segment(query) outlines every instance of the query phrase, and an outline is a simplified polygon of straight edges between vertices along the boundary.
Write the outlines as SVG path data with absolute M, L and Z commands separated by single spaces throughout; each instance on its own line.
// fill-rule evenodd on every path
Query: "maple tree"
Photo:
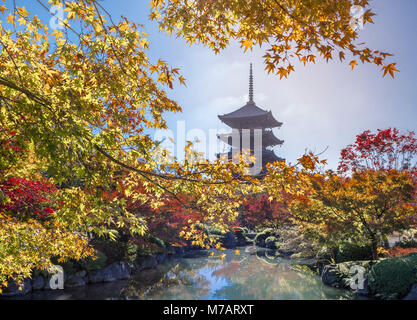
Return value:
M 243 202 L 241 213 L 239 220 L 241 220 L 243 225 L 253 229 L 256 227 L 281 227 L 286 224 L 290 223 L 290 218 L 288 209 L 286 206 L 285 196 L 283 195 L 280 201 L 266 194 L 262 194 L 260 195 L 248 196 Z
M 294 61 L 299 61 L 305 64 L 314 62 L 320 57 L 326 61 L 337 58 L 342 61 L 349 58 L 349 64 L 353 70 L 358 62 L 375 64 L 382 67 L 383 76 L 390 75 L 394 78 L 394 73 L 398 71 L 395 63 L 386 61 L 392 54 L 364 47 L 362 43 L 356 43 L 359 37 L 359 32 L 355 26 L 355 22 L 362 24 L 373 23 L 373 12 L 368 0 L 334 0 L 322 1 L 300 0 L 240 0 L 234 1 L 224 0 L 210 1 L 200 0 L 196 1 L 180 0 L 171 1 L 163 0 L 151 0 L 151 7 L 150 19 L 158 21 L 161 29 L 184 38 L 189 44 L 200 43 L 209 46 L 217 54 L 229 45 L 231 41 L 238 41 L 245 52 L 257 45 L 261 46 L 267 46 L 264 57 L 267 71 L 277 74 L 281 78 L 286 77 L 295 70 Z M 363 15 L 357 16 L 355 11 L 363 11 Z
M 201 160 L 191 144 L 186 147 L 187 160 L 181 163 L 165 154 L 145 131 L 166 128 L 163 112 L 177 112 L 182 109 L 164 91 L 173 88 L 174 82 L 185 83 L 177 68 L 172 68 L 160 59 L 154 63 L 146 56 L 149 45 L 143 27 L 124 18 L 116 24 L 99 2 L 90 0 L 78 1 L 54 0 L 37 2 L 40 10 L 50 11 L 50 6 L 57 5 L 66 10 L 66 17 L 62 22 L 64 30 L 49 30 L 39 17 L 30 13 L 16 1 L 16 6 L 7 7 L 2 0 L 0 7 L 1 16 L 0 35 L 0 131 L 1 155 L 0 182 L 37 177 L 32 181 L 27 180 L 17 188 L 23 188 L 47 180 L 58 189 L 54 201 L 61 204 L 45 221 L 35 221 L 37 206 L 42 206 L 42 200 L 27 209 L 33 214 L 30 220 L 10 213 L 24 208 L 8 207 L 8 201 L 18 203 L 19 199 L 2 195 L 2 202 L 0 236 L 9 240 L 0 242 L 0 285 L 9 278 L 21 279 L 28 276 L 33 268 L 47 269 L 51 265 L 50 258 L 56 256 L 64 260 L 93 254 L 84 235 L 91 233 L 115 239 L 120 228 L 127 228 L 131 234 L 143 236 L 148 228 L 146 219 L 139 214 L 131 213 L 126 206 L 128 198 L 148 204 L 153 209 L 158 208 L 168 196 L 182 203 L 177 194 L 194 195 L 193 206 L 202 211 L 203 220 L 212 224 L 222 224 L 225 216 L 231 219 L 237 215 L 239 192 L 249 187 L 236 179 L 234 174 L 239 174 L 244 183 L 245 163 L 212 163 L 207 160 Z M 124 195 L 110 199 L 107 195 L 116 190 Z M 39 251 L 39 245 L 47 245 L 48 240 L 50 248 Z M 197 233 L 197 242 L 203 244 L 205 240 Z M 189 238 L 196 229 L 191 227 Z M 20 240 L 9 235 L 20 235 Z M 26 250 L 18 250 L 24 244 Z M 33 235 L 30 230 L 38 230 Z
M 52 195 L 56 192 L 56 188 L 47 182 L 43 181 L 35 181 L 23 178 L 12 177 L 7 180 L 0 182 L 0 189 L 3 197 L 7 198 L 7 201 L 0 202 L 0 211 L 17 215 L 30 216 L 36 216 L 40 218 L 47 218 L 55 211 L 53 202 L 50 195 Z
M 293 166 L 289 166 L 283 163 L 276 163 L 268 165 L 268 172 L 263 181 L 264 186 L 274 198 L 279 199 L 283 191 L 291 196 L 288 205 L 291 219 L 306 236 L 322 245 L 338 245 L 343 241 L 351 241 L 359 243 L 367 243 L 371 246 L 374 260 L 378 258 L 378 245 L 395 231 L 402 231 L 408 229 L 416 223 L 416 215 L 417 211 L 416 200 L 417 191 L 414 173 L 407 170 L 399 170 L 395 168 L 366 168 L 359 170 L 354 170 L 351 175 L 340 175 L 330 170 L 324 171 L 322 166 L 327 163 L 311 153 L 300 157 L 297 164 Z
M 401 231 L 407 229 L 413 224 L 417 208 L 414 201 L 416 193 L 415 185 L 411 174 L 405 171 L 392 170 L 378 171 L 366 170 L 353 173 L 351 177 L 341 177 L 330 171 L 325 174 L 311 175 L 308 180 L 308 184 L 304 186 L 305 192 L 292 202 L 290 210 L 295 222 L 300 225 L 301 229 L 314 238 L 329 243 L 339 243 L 342 239 L 357 242 L 368 242 L 372 247 L 373 258 L 377 259 L 377 249 L 380 243 L 384 241 L 395 231 Z
M 378 130 L 375 134 L 367 130 L 357 136 L 354 144 L 349 145 L 341 151 L 340 162 L 338 169 L 339 172 L 344 174 L 360 170 L 389 170 L 394 169 L 407 171 L 417 173 L 417 140 L 413 131 L 402 133 L 396 128 L 390 128 L 383 130 Z
M 48 270 L 51 266 L 50 257 L 60 257 L 59 260 L 72 258 L 78 260 L 93 254 L 92 248 L 88 247 L 88 238 L 81 232 L 54 218 L 54 214 L 58 213 L 61 206 L 57 196 L 58 191 L 56 187 L 47 181 L 43 180 L 38 181 L 25 178 L 12 177 L 0 182 L 0 282 L 1 286 L 7 286 L 9 279 L 15 279 L 17 283 L 21 283 L 22 278 L 31 276 L 32 269 Z
M 179 237 L 184 228 L 192 223 L 196 224 L 203 220 L 203 216 L 196 208 L 192 206 L 192 195 L 176 194 L 175 198 L 166 193 L 161 199 L 161 204 L 157 208 L 153 208 L 149 200 L 144 202 L 133 196 L 126 198 L 124 192 L 115 191 L 104 196 L 111 202 L 116 198 L 126 200 L 126 207 L 128 211 L 143 218 L 146 222 L 147 229 L 146 238 L 141 240 L 135 239 L 136 242 L 145 243 L 152 237 L 156 237 L 168 243 L 177 245 L 184 244 L 184 240 Z M 137 186 L 137 192 L 143 195 L 147 193 L 143 186 Z

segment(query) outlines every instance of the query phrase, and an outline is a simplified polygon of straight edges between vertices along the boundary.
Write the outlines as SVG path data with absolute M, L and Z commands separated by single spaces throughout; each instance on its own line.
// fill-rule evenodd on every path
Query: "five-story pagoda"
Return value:
M 233 141 L 233 134 L 222 134 L 218 135 L 219 139 L 231 147 L 228 153 L 224 154 L 218 154 L 218 157 L 225 156 L 229 161 L 238 151 L 241 155 L 246 143 L 242 143 L 242 137 L 246 134 L 250 139 L 249 148 L 251 155 L 261 155 L 262 159 L 262 169 L 267 163 L 271 163 L 277 161 L 283 161 L 285 160 L 275 155 L 274 150 L 268 149 L 277 145 L 282 145 L 284 141 L 277 138 L 272 132 L 272 128 L 281 127 L 282 123 L 276 120 L 270 111 L 266 111 L 258 107 L 253 100 L 253 81 L 252 64 L 250 64 L 249 89 L 249 100 L 246 105 L 230 113 L 218 116 L 221 121 L 233 129 L 233 132 L 237 133 L 240 141 Z M 261 145 L 254 145 L 259 143 L 261 140 Z M 261 150 L 256 151 L 256 147 Z

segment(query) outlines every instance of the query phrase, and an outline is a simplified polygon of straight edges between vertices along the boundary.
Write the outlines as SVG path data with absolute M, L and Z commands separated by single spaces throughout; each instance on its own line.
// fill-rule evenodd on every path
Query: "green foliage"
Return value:
M 58 257 L 53 257 L 51 260 L 52 264 L 61 266 L 62 267 L 65 274 L 73 274 L 80 270 L 79 269 L 77 265 L 76 261 L 72 260 L 73 259 L 62 262 L 59 261 Z
M 274 236 L 268 236 L 270 237 L 266 238 L 265 242 L 273 242 L 277 241 L 277 238 Z
M 42 276 L 45 278 L 47 278 L 49 273 L 47 272 L 49 271 L 45 270 L 34 269 L 32 275 L 32 279 L 41 275 Z
M 307 259 L 311 257 L 311 253 L 307 252 L 299 252 L 295 253 L 291 255 L 291 259 Z
M 102 269 L 106 266 L 107 256 L 102 252 L 97 250 L 96 253 L 95 259 L 94 261 L 92 257 L 89 257 L 85 259 L 79 261 L 79 264 L 83 270 L 85 270 L 89 272 L 98 270 Z
M 137 244 L 134 244 L 127 240 L 118 239 L 115 241 L 105 238 L 99 238 L 93 240 L 93 246 L 103 253 L 107 258 L 107 263 L 109 264 L 114 262 L 123 261 L 131 263 L 136 259 L 138 248 Z
M 359 244 L 350 242 L 344 242 L 336 248 L 335 255 L 335 259 L 337 263 L 349 261 L 370 260 L 372 257 L 372 249 L 370 244 L 366 244 L 360 243 Z
M 410 240 L 403 240 L 395 243 L 395 247 L 406 249 L 409 248 L 417 248 L 417 241 L 413 239 L 408 239 Z
M 152 237 L 151 239 L 151 243 L 152 243 L 156 244 L 159 248 L 164 249 L 168 248 L 167 247 L 167 246 L 163 240 L 157 237 Z
M 370 245 L 365 243 L 360 243 L 344 242 L 338 245 L 328 246 L 322 246 L 316 253 L 315 257 L 317 260 L 319 265 L 323 266 L 327 264 L 334 263 L 340 263 L 353 261 L 358 262 L 358 261 L 371 260 L 372 256 L 372 250 Z
M 137 245 L 130 242 L 126 242 L 128 243 L 124 243 L 122 247 L 123 253 L 121 260 L 129 263 L 133 263 L 135 260 L 137 256 L 138 247 Z
M 257 245 L 262 246 L 266 245 L 265 244 L 266 239 L 272 235 L 272 229 L 265 229 L 265 230 L 257 234 L 254 240 L 256 244 Z
M 236 236 L 237 235 L 243 235 L 243 236 L 247 234 L 248 233 L 248 229 L 244 227 L 239 227 L 237 228 L 236 228 L 234 232 Z
M 207 234 L 213 235 L 217 235 L 221 236 L 224 235 L 225 232 L 218 228 L 213 226 L 207 225 L 205 225 L 205 229 Z
M 66 262 L 58 263 L 63 269 L 65 274 L 73 274 L 78 271 L 77 264 L 72 261 L 68 261 Z
M 246 227 L 238 227 L 239 230 L 243 230 L 241 231 L 245 234 L 249 233 L 249 229 Z
M 323 266 L 330 263 L 336 263 L 334 254 L 335 252 L 335 248 L 330 248 L 326 246 L 322 246 L 318 251 L 316 254 L 316 258 L 318 262 L 318 264 Z
M 295 271 L 300 271 L 305 273 L 313 275 L 318 274 L 318 272 L 317 268 L 312 269 L 312 266 L 306 265 L 296 264 L 298 265 L 293 265 L 292 264 L 291 269 L 297 270 Z
M 238 244 L 246 244 L 246 243 L 248 240 L 246 236 L 247 232 L 247 230 L 246 228 L 242 228 L 238 227 L 234 232 L 234 234 L 237 240 Z
M 406 296 L 413 284 L 417 282 L 417 254 L 410 254 L 410 255 L 383 260 L 374 265 L 369 274 L 368 282 L 372 294 L 383 299 L 398 299 Z
M 266 247 L 271 249 L 275 249 L 277 248 L 277 244 L 276 244 L 278 240 L 275 236 L 270 236 L 265 239 L 265 245 Z

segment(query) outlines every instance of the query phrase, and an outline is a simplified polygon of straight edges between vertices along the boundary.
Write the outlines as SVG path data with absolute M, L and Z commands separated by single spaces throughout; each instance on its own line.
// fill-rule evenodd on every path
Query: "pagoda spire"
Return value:
M 253 78 L 252 63 L 250 63 L 250 67 L 249 84 L 249 102 L 253 102 Z

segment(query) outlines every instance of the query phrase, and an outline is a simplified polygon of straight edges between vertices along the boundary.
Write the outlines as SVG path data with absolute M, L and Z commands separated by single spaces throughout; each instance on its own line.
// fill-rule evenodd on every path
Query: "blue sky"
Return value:
M 366 129 L 375 130 L 379 128 L 396 127 L 402 130 L 417 130 L 417 63 L 415 58 L 417 50 L 417 0 L 376 0 L 370 1 L 377 15 L 374 19 L 375 25 L 367 24 L 364 30 L 360 31 L 360 41 L 366 42 L 369 47 L 394 54 L 394 60 L 401 72 L 393 80 L 389 77 L 383 78 L 380 70 L 373 65 L 360 65 L 352 71 L 347 63 L 341 64 L 338 60 L 328 63 L 320 62 L 305 67 L 301 64 L 295 64 L 296 70 L 288 79 L 280 80 L 278 76 L 268 75 L 264 68 L 263 59 L 264 49 L 258 49 L 245 53 L 234 43 L 226 50 L 217 55 L 207 48 L 202 46 L 189 47 L 184 40 L 160 33 L 156 24 L 147 20 L 149 0 L 106 0 L 102 3 L 116 18 L 123 14 L 135 22 L 144 24 L 150 43 L 149 57 L 155 61 L 159 58 L 167 61 L 171 66 L 180 68 L 182 74 L 187 80 L 187 87 L 178 86 L 168 92 L 169 96 L 177 101 L 183 108 L 183 114 L 167 114 L 168 125 L 175 132 L 177 121 L 185 121 L 186 130 L 197 128 L 204 130 L 225 128 L 216 115 L 230 112 L 244 105 L 247 100 L 249 63 L 252 62 L 254 67 L 255 101 L 259 107 L 272 111 L 276 119 L 284 123 L 281 129 L 274 130 L 277 136 L 285 141 L 284 146 L 275 148 L 275 153 L 293 163 L 307 149 L 319 152 L 329 147 L 322 157 L 328 159 L 330 168 L 336 168 L 341 148 L 354 141 L 356 135 Z M 32 7 L 33 0 L 22 1 L 30 11 L 41 10 L 38 5 Z

